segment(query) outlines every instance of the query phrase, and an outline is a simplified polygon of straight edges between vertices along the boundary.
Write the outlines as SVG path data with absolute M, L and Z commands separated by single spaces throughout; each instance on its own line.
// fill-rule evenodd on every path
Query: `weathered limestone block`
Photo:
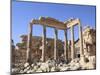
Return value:
M 84 50 L 86 57 L 87 55 L 90 56 L 94 56 L 96 53 L 96 30 L 89 27 L 86 27 L 83 32 L 83 40 Z
M 44 72 L 49 72 L 49 65 L 45 63 L 41 63 L 40 69 Z

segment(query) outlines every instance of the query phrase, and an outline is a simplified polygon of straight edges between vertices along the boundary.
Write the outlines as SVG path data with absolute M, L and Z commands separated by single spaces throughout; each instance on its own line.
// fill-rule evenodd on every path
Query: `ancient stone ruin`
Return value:
M 22 43 L 17 44 L 18 48 L 19 49 L 15 49 L 15 48 L 13 45 L 12 52 L 12 64 L 22 63 L 23 64 L 27 63 L 27 65 L 32 66 L 32 65 L 34 62 L 33 61 L 37 60 L 35 61 L 39 64 L 40 60 L 42 62 L 39 69 L 39 73 L 40 72 L 44 72 L 44 69 L 43 71 L 41 70 L 40 69 L 43 65 L 43 63 L 46 67 L 46 63 L 50 64 L 51 61 L 48 62 L 48 60 L 54 60 L 55 62 L 54 66 L 55 66 L 53 71 L 60 71 L 84 69 L 94 69 L 96 68 L 95 64 L 96 64 L 95 58 L 96 54 L 96 30 L 89 27 L 86 27 L 83 31 L 81 24 L 80 19 L 74 18 L 76 19 L 69 19 L 68 21 L 62 22 L 57 20 L 53 18 L 47 17 L 40 17 L 39 20 L 35 19 L 32 19 L 28 26 L 29 26 L 29 31 L 28 35 L 25 35 L 21 36 L 22 40 Z M 32 36 L 32 27 L 33 25 L 37 25 L 39 24 L 43 26 L 43 33 L 42 37 L 40 37 Z M 46 38 L 46 26 L 54 28 L 54 39 L 48 38 Z M 74 39 L 74 26 L 75 26 L 78 25 L 79 29 L 79 38 L 76 42 Z M 64 30 L 64 35 L 65 39 L 64 42 L 58 39 L 58 32 L 59 28 L 60 30 Z M 71 35 L 71 40 L 68 40 L 67 37 L 67 30 L 70 29 Z M 57 61 L 63 61 L 59 59 L 61 58 L 67 63 L 62 64 L 62 66 L 61 67 L 61 62 L 58 63 Z M 31 70 L 28 69 L 27 71 L 18 71 L 19 73 L 23 73 Z M 38 72 L 37 68 L 35 71 L 28 72 L 31 73 Z M 46 72 L 48 72 L 52 71 L 49 67 L 49 71 L 46 70 Z M 71 67 L 74 65 L 76 67 Z M 59 43 L 59 47 L 58 45 Z M 50 68 L 50 65 L 49 66 Z M 52 67 L 53 69 L 53 66 Z
M 57 20 L 49 17 L 45 18 L 46 17 L 42 17 L 38 20 L 34 19 L 30 22 L 29 29 L 28 40 L 27 44 L 28 42 L 27 47 L 27 61 L 30 62 L 31 58 L 30 54 L 31 56 L 31 46 L 32 32 L 32 25 L 39 24 L 43 25 L 43 29 L 42 44 L 43 48 L 42 49 L 42 57 L 41 55 L 42 61 L 45 61 L 45 53 L 46 47 L 45 49 L 46 45 L 46 26 L 53 27 L 55 30 L 54 47 L 54 58 L 56 61 L 57 57 L 57 47 L 56 49 L 57 45 L 57 41 L 56 43 L 57 39 L 57 29 L 61 29 L 64 30 L 65 36 L 65 42 L 64 49 L 64 53 L 65 61 L 68 57 L 68 53 L 67 55 L 68 52 L 67 49 L 68 51 L 67 46 L 67 29 L 70 28 L 71 30 L 71 59 L 74 59 L 75 58 L 74 43 L 74 33 L 73 26 L 78 25 L 79 27 L 79 31 L 80 45 L 80 58 L 83 59 L 84 59 L 83 49 L 83 45 L 81 44 L 83 44 L 82 33 L 82 27 L 80 23 L 80 20 L 78 19 L 71 19 L 68 21 L 64 23 Z

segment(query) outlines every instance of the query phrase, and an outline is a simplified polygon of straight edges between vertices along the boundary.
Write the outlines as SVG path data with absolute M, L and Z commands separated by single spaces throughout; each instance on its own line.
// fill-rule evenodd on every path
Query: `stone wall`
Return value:
M 84 29 L 83 36 L 83 41 L 84 51 L 85 55 L 94 56 L 96 55 L 96 30 L 89 27 L 87 27 Z
M 84 54 L 86 57 L 89 56 L 95 56 L 96 54 L 96 30 L 92 28 L 91 29 L 88 25 L 88 27 L 84 28 L 83 33 L 83 46 Z M 76 47 L 75 51 L 78 51 L 75 53 L 78 54 L 77 52 L 79 52 L 79 47 L 80 49 L 79 44 L 80 43 L 79 38 L 76 43 L 75 41 L 75 47 Z

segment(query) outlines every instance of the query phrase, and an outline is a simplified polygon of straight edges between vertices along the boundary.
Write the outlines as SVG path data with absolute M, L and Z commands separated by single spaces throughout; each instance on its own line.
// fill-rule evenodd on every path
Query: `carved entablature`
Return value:
M 40 17 L 39 20 L 33 19 L 31 23 L 34 24 L 39 24 L 44 25 L 50 27 L 51 27 L 59 29 L 64 29 L 62 30 L 66 29 L 66 25 L 64 23 L 52 18 L 48 17 L 44 18 L 46 17 Z
M 39 20 L 35 19 L 34 18 L 31 22 L 31 25 L 37 24 L 38 25 L 39 24 L 44 25 L 50 27 L 56 28 L 59 29 L 64 30 L 73 26 L 80 24 L 80 22 L 78 18 L 76 19 L 71 19 L 66 22 L 62 22 L 53 18 L 49 17 L 40 17 Z
M 80 25 L 80 21 L 77 17 L 76 19 L 70 19 L 67 21 L 63 23 L 65 23 L 67 28 L 69 28 L 76 25 Z

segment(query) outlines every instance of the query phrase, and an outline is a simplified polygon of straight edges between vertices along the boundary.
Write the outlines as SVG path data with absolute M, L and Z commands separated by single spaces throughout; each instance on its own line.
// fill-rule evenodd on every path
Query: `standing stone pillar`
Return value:
M 57 41 L 58 37 L 57 39 L 58 33 L 56 28 L 55 27 L 55 31 L 54 36 L 55 34 L 54 43 L 54 59 L 57 60 Z
M 68 60 L 68 48 L 67 35 L 67 30 L 64 30 L 64 36 L 65 34 L 64 38 L 65 36 L 64 41 L 64 54 L 65 60 Z
M 68 44 L 68 62 L 71 61 L 71 41 L 69 39 Z
M 82 31 L 82 27 L 79 21 L 79 32 L 80 44 L 80 56 L 84 56 L 83 46 L 83 42 Z
M 27 54 L 26 61 L 29 63 L 31 63 L 31 51 L 32 39 L 32 23 L 30 23 L 29 26 L 29 30 L 27 43 L 27 51 L 26 54 L 27 52 L 26 56 Z
M 84 62 L 84 55 L 83 46 L 83 42 L 82 31 L 82 27 L 80 23 L 80 20 L 79 23 L 79 32 L 80 44 L 80 60 L 83 64 Z
M 42 61 L 44 62 L 45 61 L 45 57 L 46 45 L 46 28 L 47 27 L 43 26 L 43 30 L 42 43 Z
M 75 57 L 75 52 L 74 39 L 74 29 L 72 25 L 71 30 L 71 59 L 73 60 Z

